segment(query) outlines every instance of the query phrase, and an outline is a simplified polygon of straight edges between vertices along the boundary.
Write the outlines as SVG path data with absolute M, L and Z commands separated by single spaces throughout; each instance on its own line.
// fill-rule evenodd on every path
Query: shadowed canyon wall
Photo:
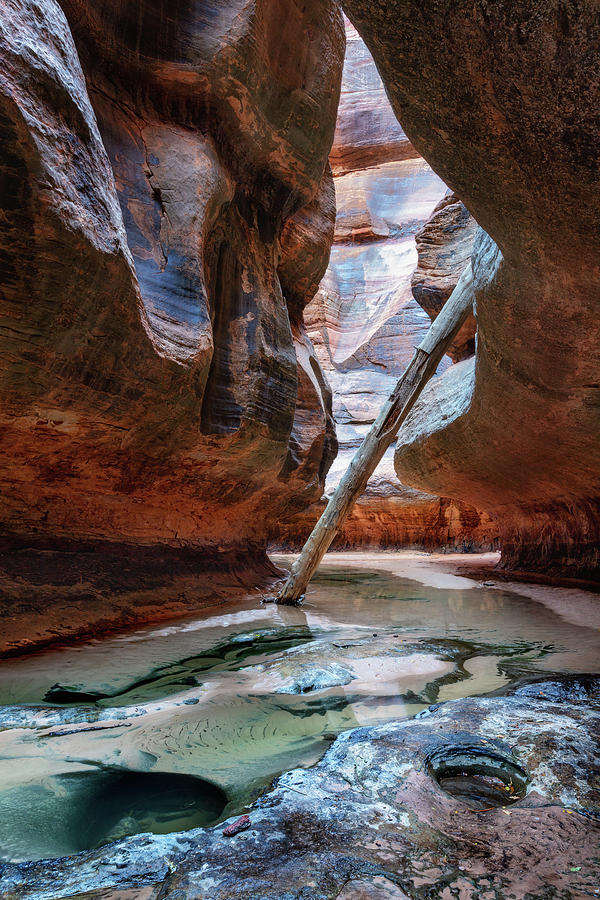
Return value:
M 0 652 L 15 653 L 32 646 L 190 612 L 272 581 L 276 571 L 264 556 L 269 522 L 319 498 L 336 448 L 329 391 L 302 322 L 302 306 L 311 298 L 327 265 L 336 212 L 328 155 L 334 135 L 345 40 L 342 16 L 335 0 L 239 0 L 211 2 L 5 0 L 0 15 L 0 585 L 4 626 Z
M 463 201 L 487 233 L 477 236 L 473 256 L 478 337 L 475 361 L 432 383 L 401 433 L 395 466 L 401 479 L 420 488 L 465 499 L 492 513 L 500 525 L 504 564 L 520 568 L 597 576 L 599 555 L 600 423 L 598 298 L 600 284 L 599 235 L 600 122 L 595 112 L 600 100 L 600 21 L 596 2 L 589 0 L 576 4 L 557 0 L 530 2 L 463 0 L 425 4 L 412 0 L 345 0 L 344 6 L 372 52 L 396 114 L 412 143 Z
M 0 454 L 1 528 L 14 540 L 77 539 L 222 548 L 264 544 L 268 520 L 319 496 L 335 447 L 327 389 L 301 320 L 301 307 L 313 294 L 327 263 L 335 212 L 327 157 L 333 138 L 344 49 L 343 22 L 336 2 L 277 0 L 164 4 L 156 0 L 89 2 L 82 0 L 7 0 L 0 25 L 3 207 L 1 341 L 2 435 Z
M 305 311 L 306 328 L 333 391 L 333 409 L 340 449 L 327 478 L 326 493 L 331 493 L 431 323 L 469 261 L 476 223 L 455 196 L 446 197 L 446 186 L 410 144 L 394 115 L 372 58 L 353 25 L 346 19 L 346 55 L 334 143 L 330 156 L 335 185 L 337 215 L 330 263 L 319 289 Z M 399 483 L 393 467 L 393 448 L 389 449 L 337 538 L 335 546 L 393 546 L 493 548 L 495 527 L 490 518 L 464 503 L 410 488 Z M 301 511 L 290 522 L 275 522 L 271 536 L 278 545 L 301 546 L 325 505 L 323 501 Z M 455 359 L 473 352 L 474 321 L 470 322 L 457 339 Z M 446 359 L 441 370 L 452 362 Z

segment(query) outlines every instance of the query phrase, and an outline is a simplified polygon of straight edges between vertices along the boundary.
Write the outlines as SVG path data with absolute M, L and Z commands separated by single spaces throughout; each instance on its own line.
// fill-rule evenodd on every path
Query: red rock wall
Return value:
M 451 550 L 466 552 L 497 550 L 499 545 L 497 525 L 486 513 L 482 513 L 467 504 L 431 495 L 402 485 L 395 479 L 383 484 L 386 474 L 378 477 L 357 502 L 332 544 L 333 549 L 388 549 Z M 274 524 L 271 537 L 273 547 L 282 550 L 300 550 L 327 504 L 322 500 L 305 509 L 290 520 Z
M 335 446 L 327 388 L 319 362 L 344 379 L 342 444 L 349 448 L 371 415 L 365 411 L 382 390 L 381 360 L 390 379 L 405 362 L 397 348 L 425 323 L 405 280 L 392 284 L 403 240 L 421 227 L 439 197 L 404 226 L 389 209 L 389 196 L 401 196 L 409 168 L 434 177 L 414 153 L 419 151 L 482 226 L 471 249 L 476 289 L 477 351 L 432 382 L 402 432 L 395 470 L 412 487 L 483 508 L 499 523 L 505 565 L 597 577 L 599 558 L 600 437 L 598 298 L 600 127 L 594 113 L 600 102 L 600 27 L 595 0 L 518 2 L 387 0 L 343 0 L 374 56 L 401 127 L 394 125 L 381 84 L 356 34 L 350 28 L 351 50 L 333 157 L 340 209 L 333 262 L 304 330 L 301 313 L 326 267 L 334 217 L 327 159 L 334 135 L 344 44 L 343 22 L 335 0 L 254 0 L 167 4 L 154 0 L 4 0 L 0 29 L 1 296 L 0 301 L 0 528 L 11 541 L 84 540 L 213 548 L 260 546 L 276 521 L 318 499 Z M 420 290 L 443 295 L 432 247 L 421 234 Z M 444 231 L 449 206 L 427 232 Z M 469 351 L 472 332 L 454 352 L 458 360 Z
M 497 519 L 501 533 L 505 566 L 597 578 L 600 559 L 599 503 L 600 493 L 600 347 L 598 323 L 600 227 L 600 123 L 593 112 L 600 104 L 600 22 L 596 0 L 568 3 L 558 0 L 423 3 L 419 0 L 345 0 L 343 5 L 373 53 L 394 109 L 412 143 L 460 198 L 490 237 L 479 234 L 473 252 L 477 326 L 476 360 L 432 383 L 401 433 L 395 466 L 401 479 L 423 490 L 458 497 L 488 511 Z
M 0 365 L 2 435 L 0 447 L 0 526 L 5 534 L 28 542 L 50 538 L 222 548 L 264 543 L 268 522 L 290 508 L 319 498 L 335 445 L 326 386 L 298 314 L 299 281 L 305 303 L 328 262 L 333 202 L 325 171 L 334 130 L 344 48 L 343 22 L 335 1 L 268 0 L 166 5 L 156 0 L 89 2 L 82 0 L 7 0 L 0 30 L 3 193 Z

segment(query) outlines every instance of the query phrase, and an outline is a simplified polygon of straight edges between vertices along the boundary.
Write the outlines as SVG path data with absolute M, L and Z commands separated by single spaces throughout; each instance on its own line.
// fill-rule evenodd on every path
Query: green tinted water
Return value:
M 504 689 L 512 682 L 551 673 L 598 671 L 600 630 L 575 622 L 520 594 L 478 587 L 429 587 L 383 571 L 341 570 L 335 562 L 323 565 L 302 608 L 290 609 L 247 602 L 198 618 L 3 663 L 0 667 L 0 703 L 4 706 L 0 742 L 0 859 L 20 860 L 70 853 L 83 848 L 72 836 L 83 834 L 71 824 L 90 814 L 96 824 L 80 838 L 86 846 L 142 830 L 183 829 L 210 823 L 245 807 L 280 771 L 316 762 L 336 734 L 353 727 L 413 715 L 433 702 Z M 124 801 L 115 808 L 92 800 L 100 789 L 110 796 L 110 779 L 133 773 L 132 778 L 160 773 L 197 778 L 193 806 L 179 809 L 180 785 L 165 782 L 159 791 L 148 791 L 145 809 L 135 785 L 118 791 Z M 65 831 L 48 838 L 48 821 L 60 815 Z M 226 794 L 221 803 L 211 784 Z M 101 787 L 86 774 L 94 771 Z

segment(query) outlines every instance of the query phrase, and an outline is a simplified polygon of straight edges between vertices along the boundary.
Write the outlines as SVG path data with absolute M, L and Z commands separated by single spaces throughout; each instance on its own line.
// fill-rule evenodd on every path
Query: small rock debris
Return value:
M 243 815 L 224 828 L 222 832 L 223 836 L 234 836 L 241 832 L 250 828 L 251 826 L 251 821 L 249 815 Z

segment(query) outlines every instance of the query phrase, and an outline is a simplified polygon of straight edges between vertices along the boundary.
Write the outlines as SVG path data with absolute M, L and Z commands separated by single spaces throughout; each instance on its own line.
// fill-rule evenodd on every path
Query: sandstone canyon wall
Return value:
M 5 0 L 0 19 L 1 296 L 0 301 L 0 550 L 11 550 L 0 566 L 0 589 L 27 608 L 32 586 L 44 584 L 46 550 L 105 547 L 147 554 L 129 572 L 130 587 L 170 549 L 183 552 L 173 565 L 194 568 L 186 552 L 221 555 L 233 572 L 240 551 L 259 557 L 269 536 L 293 539 L 295 513 L 319 502 L 336 448 L 328 377 L 334 388 L 341 452 L 331 478 L 338 476 L 421 335 L 452 288 L 463 262 L 471 257 L 476 283 L 476 316 L 460 333 L 444 366 L 406 422 L 395 457 L 399 486 L 388 457 L 344 533 L 343 541 L 457 543 L 470 535 L 482 545 L 500 531 L 506 566 L 597 577 L 600 524 L 598 268 L 599 21 L 593 0 L 497 1 L 346 0 L 343 4 L 376 60 L 386 90 L 360 37 L 350 24 L 340 115 L 336 121 L 344 52 L 344 22 L 336 0 L 239 0 L 167 4 L 154 0 Z M 102 608 L 99 581 L 79 579 Z M 36 567 L 16 553 L 36 548 Z M 62 558 L 64 584 L 76 578 Z
M 301 307 L 312 295 L 327 264 L 335 203 L 326 161 L 333 137 L 344 48 L 343 22 L 335 0 L 274 0 L 164 4 L 158 0 L 94 3 L 83 0 L 7 0 L 1 18 L 2 234 L 0 527 L 12 541 L 92 539 L 129 543 L 224 548 L 264 544 L 268 520 L 319 496 L 335 447 L 326 386 L 301 321 Z
M 4 624 L 1 652 L 176 614 L 243 593 L 249 586 L 274 577 L 264 553 L 269 522 L 322 496 L 325 475 L 336 448 L 329 391 L 302 322 L 302 308 L 314 292 L 327 265 L 336 211 L 328 155 L 333 140 L 344 51 L 343 19 L 336 0 L 238 0 L 211 2 L 5 0 L 0 13 L 0 587 Z
M 333 409 L 340 451 L 330 470 L 325 490 L 329 494 L 335 487 L 434 317 L 449 295 L 470 257 L 475 228 L 474 220 L 456 197 L 446 197 L 446 186 L 411 145 L 395 117 L 371 55 L 353 25 L 346 19 L 346 54 L 334 142 L 330 157 L 335 183 L 337 215 L 330 263 L 316 294 L 305 310 L 306 328 L 333 391 Z M 464 503 L 401 485 L 393 469 L 393 448 L 389 450 L 336 539 L 336 547 L 393 546 L 493 548 L 496 529 L 489 517 Z M 290 520 L 274 522 L 272 537 L 277 545 L 301 547 L 325 505 L 323 500 L 300 512 Z M 471 321 L 457 338 L 455 359 L 473 352 L 474 325 Z
M 411 0 L 344 0 L 344 7 L 371 49 L 396 114 L 412 143 L 463 201 L 484 230 L 476 239 L 473 256 L 477 326 L 477 356 L 431 384 L 400 435 L 395 467 L 401 479 L 421 489 L 463 498 L 492 513 L 500 525 L 504 565 L 525 569 L 597 577 L 599 568 L 600 424 L 599 356 L 600 144 L 600 21 L 595 1 L 538 0 L 534 2 L 445 0 L 431 5 Z

